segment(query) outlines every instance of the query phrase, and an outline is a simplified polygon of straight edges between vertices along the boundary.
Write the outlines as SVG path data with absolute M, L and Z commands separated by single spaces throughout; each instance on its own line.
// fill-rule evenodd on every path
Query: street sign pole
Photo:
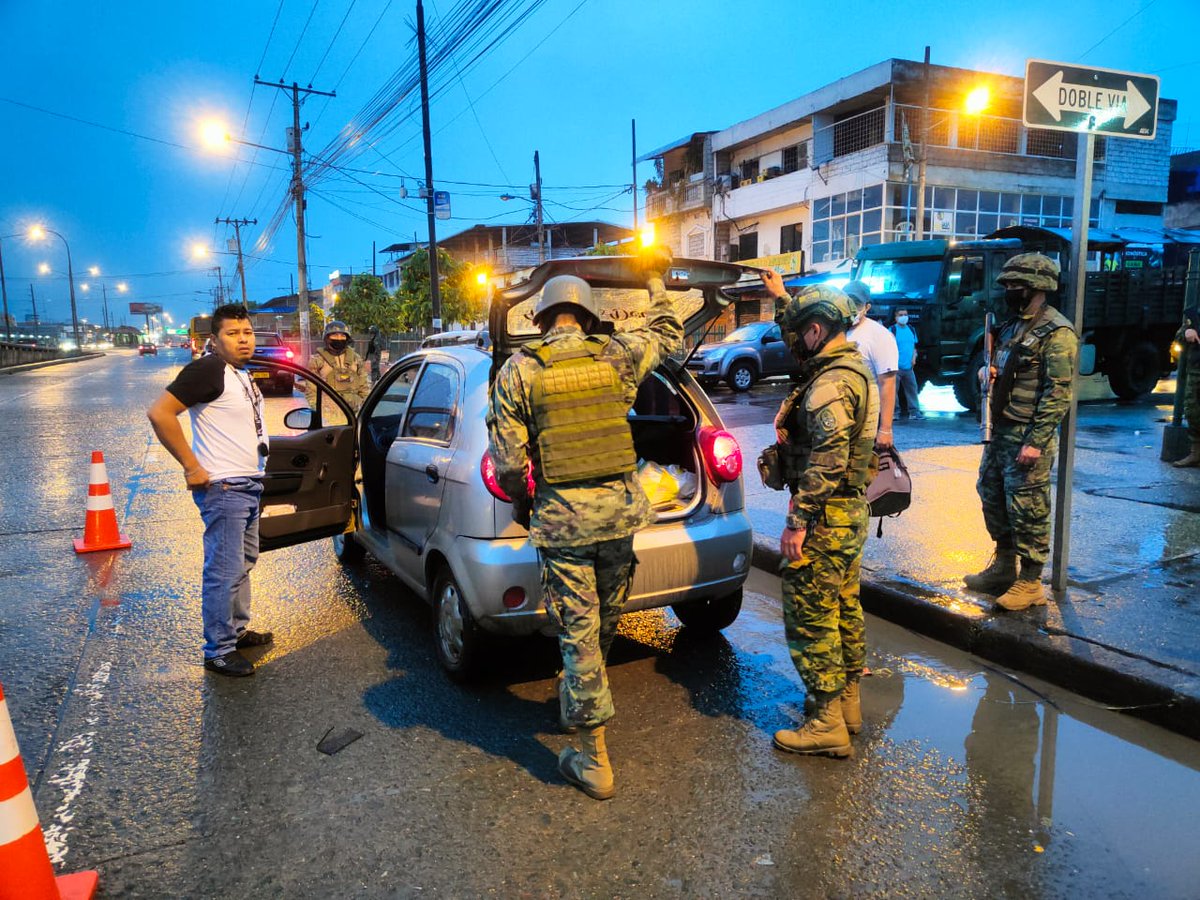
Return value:
M 1052 587 L 1058 593 L 1066 590 L 1068 578 L 1073 477 L 1075 452 L 1077 400 L 1080 378 L 1077 358 L 1069 406 L 1061 426 L 1061 451 L 1059 456 L 1052 561 Z M 1073 233 L 1073 257 L 1071 264 L 1072 321 L 1077 335 L 1082 335 L 1086 284 L 1087 254 L 1095 137 L 1092 132 L 1078 135 Z

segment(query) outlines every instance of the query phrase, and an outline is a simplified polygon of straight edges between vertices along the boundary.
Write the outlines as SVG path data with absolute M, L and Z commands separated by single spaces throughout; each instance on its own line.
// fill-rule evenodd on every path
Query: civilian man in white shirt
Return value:
M 259 507 L 268 441 L 264 426 L 263 397 L 244 366 L 254 353 L 255 341 L 251 320 L 244 306 L 233 304 L 217 307 L 211 320 L 213 353 L 189 363 L 147 411 L 158 440 L 180 464 L 204 524 L 202 594 L 205 669 L 227 676 L 253 676 L 255 667 L 238 650 L 272 643 L 273 635 L 249 630 L 251 590 L 249 574 L 259 555 Z M 190 413 L 193 437 L 190 447 L 177 417 L 186 410 Z
M 876 378 L 880 399 L 880 419 L 875 445 L 879 449 L 891 449 L 894 445 L 892 429 L 896 396 L 896 374 L 898 370 L 899 355 L 896 339 L 887 328 L 869 317 L 870 301 L 870 291 L 867 285 L 860 281 L 850 281 L 842 289 L 858 307 L 858 319 L 846 334 L 847 340 L 855 344 Z

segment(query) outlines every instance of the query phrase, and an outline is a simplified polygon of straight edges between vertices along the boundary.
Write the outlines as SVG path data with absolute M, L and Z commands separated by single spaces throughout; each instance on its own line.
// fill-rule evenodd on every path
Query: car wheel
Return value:
M 366 549 L 354 537 L 352 532 L 349 532 L 333 536 L 332 541 L 334 553 L 338 560 L 344 564 L 354 564 L 359 562 L 365 557 Z
M 482 636 L 454 578 L 448 567 L 442 566 L 435 579 L 433 597 L 435 645 L 439 662 L 452 680 L 460 682 L 469 680 L 477 669 L 481 650 Z
M 743 592 L 740 588 L 736 591 L 722 597 L 698 601 L 694 601 L 672 605 L 671 609 L 686 629 L 694 633 L 715 633 L 731 625 L 740 613 L 743 599 Z
M 1145 394 L 1152 392 L 1159 379 L 1161 372 L 1160 353 L 1150 341 L 1142 340 L 1134 343 L 1122 352 L 1116 364 L 1108 373 L 1109 384 L 1114 393 L 1122 400 L 1134 400 Z
M 282 380 L 276 383 L 275 390 L 278 395 L 285 396 L 291 396 L 293 392 L 293 381 L 290 376 L 286 381 Z
M 751 363 L 743 361 L 735 363 L 728 372 L 726 379 L 731 389 L 737 392 L 746 392 L 752 387 L 756 379 L 756 372 L 754 367 Z

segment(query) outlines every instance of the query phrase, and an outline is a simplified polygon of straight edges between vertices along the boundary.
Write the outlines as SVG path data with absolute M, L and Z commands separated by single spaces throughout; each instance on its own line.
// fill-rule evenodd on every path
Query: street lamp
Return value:
M 79 324 L 73 276 L 73 264 L 69 244 L 63 235 L 53 230 L 40 225 L 34 225 L 29 230 L 28 235 L 31 240 L 41 240 L 48 234 L 58 237 L 62 242 L 66 250 L 68 263 L 68 276 L 74 341 L 77 353 L 81 345 L 80 341 Z

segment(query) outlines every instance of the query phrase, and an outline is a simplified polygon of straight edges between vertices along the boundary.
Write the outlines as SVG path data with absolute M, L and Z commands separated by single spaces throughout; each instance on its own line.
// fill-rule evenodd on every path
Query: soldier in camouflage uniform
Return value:
M 784 619 L 790 654 L 808 693 L 804 726 L 797 730 L 779 730 L 773 743 L 782 750 L 807 755 L 852 756 L 850 734 L 860 731 L 862 723 L 859 684 L 865 660 L 864 620 L 859 598 L 860 561 L 868 530 L 868 509 L 864 494 L 875 466 L 874 446 L 880 413 L 878 387 L 857 348 L 844 335 L 855 318 L 855 307 L 841 290 L 824 286 L 808 288 L 786 304 L 777 318 L 784 338 L 802 365 L 799 384 L 783 404 L 776 419 L 777 444 L 764 453 L 763 477 L 768 487 L 789 488 L 792 494 L 780 550 L 786 562 L 782 577 Z M 779 300 L 787 300 L 780 277 L 772 272 L 763 277 L 767 288 Z
M 661 253 L 642 259 L 650 296 L 645 326 L 608 337 L 596 333 L 600 312 L 587 282 L 571 275 L 548 279 L 533 315 L 543 337 L 510 357 L 499 372 L 492 388 L 487 424 L 497 480 L 513 502 L 514 519 L 527 527 L 541 562 L 544 605 L 557 633 L 564 667 L 559 686 L 562 719 L 579 730 L 583 750 L 564 749 L 558 765 L 563 777 L 595 799 L 608 799 L 616 793 L 605 741 L 605 723 L 615 714 L 604 664 L 631 586 L 635 564 L 633 534 L 653 521 L 652 509 L 637 477 L 635 452 L 627 418 L 640 384 L 667 356 L 681 350 L 683 330 L 661 280 L 671 258 Z M 534 496 L 529 498 L 526 472 L 531 460 Z
M 1057 430 L 1069 406 L 1076 367 L 1078 340 L 1071 323 L 1045 300 L 1058 288 L 1059 268 L 1054 261 L 1038 253 L 1023 253 L 1009 259 L 997 281 L 1006 288 L 1006 303 L 1013 315 L 999 330 L 996 343 L 997 354 L 993 368 L 979 375 L 993 380 L 990 400 L 993 420 L 992 440 L 983 451 L 977 485 L 986 526 L 995 544 L 995 557 L 986 569 L 963 579 L 970 589 L 1001 595 L 996 603 L 1004 609 L 1016 611 L 1048 602 L 1040 576 L 1049 551 L 1050 513 L 1050 478 L 1057 446 Z
M 330 384 L 347 402 L 356 413 L 369 392 L 370 384 L 364 361 L 350 345 L 349 329 L 341 321 L 332 321 L 326 326 L 324 334 L 324 346 L 313 354 L 308 364 L 309 370 Z M 309 382 L 305 390 L 307 400 L 310 407 L 315 407 L 317 395 L 317 386 Z
M 1181 345 L 1186 356 L 1187 368 L 1185 391 L 1185 410 L 1190 446 L 1190 453 L 1181 459 L 1174 461 L 1172 465 L 1179 468 L 1194 467 L 1200 466 L 1200 307 L 1190 307 L 1184 310 L 1183 322 L 1175 338 Z

